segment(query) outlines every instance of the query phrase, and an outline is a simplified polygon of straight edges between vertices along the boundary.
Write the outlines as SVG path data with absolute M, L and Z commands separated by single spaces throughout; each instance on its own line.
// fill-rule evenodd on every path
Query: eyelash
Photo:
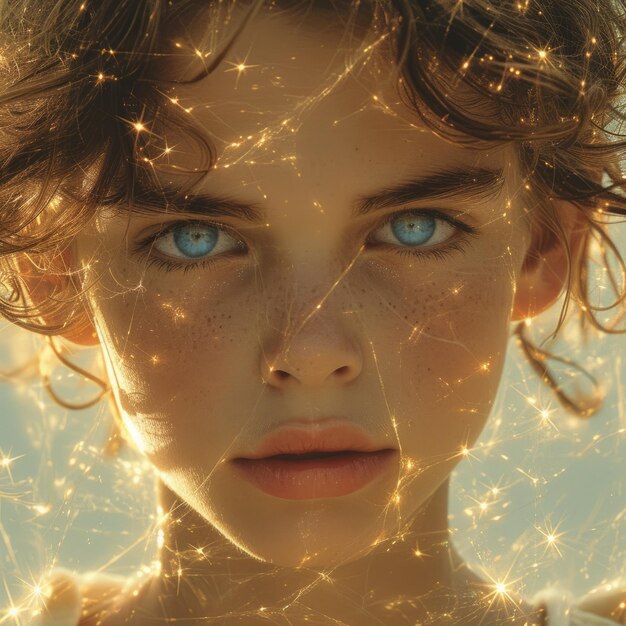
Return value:
M 453 235 L 451 243 L 446 243 L 441 247 L 435 246 L 415 249 L 405 248 L 384 242 L 375 242 L 380 246 L 390 249 L 396 254 L 421 258 L 433 258 L 439 260 L 445 259 L 457 252 L 464 252 L 470 237 L 476 237 L 480 234 L 477 229 L 436 210 L 410 209 L 393 213 L 377 225 L 374 230 L 378 230 L 399 217 L 410 214 L 430 216 L 448 223 L 464 234 L 460 237 Z M 153 267 L 165 271 L 181 270 L 185 273 L 198 268 L 205 268 L 217 262 L 225 256 L 234 256 L 230 254 L 223 254 L 190 263 L 168 260 L 150 255 L 150 249 L 159 238 L 166 235 L 182 224 L 187 225 L 197 224 L 202 225 L 208 224 L 217 227 L 232 236 L 237 237 L 236 233 L 225 226 L 216 222 L 198 221 L 178 221 L 169 225 L 155 234 L 149 236 L 138 242 L 135 247 L 135 252 L 147 257 L 147 267 Z M 367 243 L 373 243 L 368 238 Z

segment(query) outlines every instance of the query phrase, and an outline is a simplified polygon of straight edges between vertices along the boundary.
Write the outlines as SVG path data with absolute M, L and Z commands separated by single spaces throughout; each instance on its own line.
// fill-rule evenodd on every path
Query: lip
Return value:
M 269 495 L 279 498 L 297 500 L 336 497 L 350 494 L 364 487 L 383 474 L 391 470 L 396 463 L 399 450 L 376 445 L 364 431 L 352 425 L 340 425 L 321 429 L 311 426 L 306 430 L 291 428 L 281 428 L 262 441 L 257 450 L 247 456 L 233 459 L 232 463 L 239 476 Z M 320 452 L 329 456 L 298 458 L 292 455 L 306 455 Z
M 252 459 L 259 459 L 284 454 L 302 454 L 318 452 L 338 452 L 343 451 L 370 452 L 390 448 L 383 445 L 377 445 L 365 431 L 355 425 L 349 424 L 338 424 L 325 427 L 315 423 L 311 423 L 304 428 L 295 428 L 291 426 L 279 428 L 262 440 L 258 448 L 241 458 Z

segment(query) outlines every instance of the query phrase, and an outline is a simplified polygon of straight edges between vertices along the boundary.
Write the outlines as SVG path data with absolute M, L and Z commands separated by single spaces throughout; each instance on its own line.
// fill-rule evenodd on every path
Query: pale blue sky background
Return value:
M 573 353 L 601 379 L 607 395 L 603 410 L 588 421 L 567 416 L 533 374 L 512 341 L 493 415 L 470 459 L 464 460 L 455 473 L 450 499 L 450 521 L 457 547 L 485 576 L 514 582 L 514 589 L 528 596 L 546 585 L 556 582 L 578 594 L 624 573 L 626 550 L 626 510 L 624 461 L 626 448 L 626 336 L 614 336 L 595 344 L 595 351 Z M 155 555 L 153 480 L 146 465 L 128 449 L 117 459 L 104 461 L 100 451 L 110 423 L 106 404 L 81 412 L 66 411 L 49 401 L 37 377 L 26 383 L 0 382 L 0 452 L 15 459 L 8 467 L 0 465 L 0 614 L 20 598 L 45 569 L 55 565 L 83 571 L 103 568 L 112 573 L 128 575 L 152 561 Z M 0 362 L 4 371 L 27 360 L 38 344 L 24 332 L 5 327 L 0 333 Z M 56 371 L 67 391 L 74 384 L 65 369 Z M 545 536 L 554 531 L 558 537 L 555 548 L 548 545 Z M 94 352 L 81 355 L 81 362 L 89 364 Z M 541 409 L 548 409 L 548 420 L 542 418 Z M 87 398 L 93 389 L 87 388 L 82 391 Z

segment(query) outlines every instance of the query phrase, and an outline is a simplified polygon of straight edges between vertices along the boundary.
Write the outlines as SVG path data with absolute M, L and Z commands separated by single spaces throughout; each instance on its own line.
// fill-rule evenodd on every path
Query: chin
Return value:
M 346 496 L 303 500 L 291 500 L 274 497 L 261 492 L 248 485 L 239 483 L 233 485 L 232 480 L 223 473 L 215 472 L 210 483 L 194 493 L 202 499 L 190 503 L 203 517 L 227 539 L 253 558 L 284 567 L 329 567 L 357 559 L 367 554 L 381 539 L 394 536 L 398 531 L 397 518 L 393 496 L 397 483 L 397 476 L 392 476 Z

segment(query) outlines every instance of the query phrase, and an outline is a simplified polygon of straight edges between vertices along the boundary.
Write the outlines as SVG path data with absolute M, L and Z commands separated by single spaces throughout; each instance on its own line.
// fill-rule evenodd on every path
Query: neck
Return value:
M 247 623 L 254 623 L 251 615 L 266 616 L 275 611 L 298 618 L 319 613 L 338 620 L 346 619 L 366 624 L 373 614 L 389 617 L 389 611 L 406 614 L 409 603 L 415 615 L 417 598 L 420 612 L 447 611 L 450 599 L 459 599 L 456 590 L 467 583 L 467 572 L 450 543 L 447 522 L 448 481 L 434 493 L 405 532 L 389 541 L 382 542 L 366 556 L 323 572 L 310 568 L 288 568 L 257 560 L 235 546 L 210 524 L 186 505 L 163 484 L 159 484 L 159 502 L 162 510 L 169 512 L 163 529 L 163 543 L 160 553 L 161 575 L 153 581 L 148 593 L 150 601 L 160 614 L 169 618 L 196 618 L 223 615 L 246 615 Z

